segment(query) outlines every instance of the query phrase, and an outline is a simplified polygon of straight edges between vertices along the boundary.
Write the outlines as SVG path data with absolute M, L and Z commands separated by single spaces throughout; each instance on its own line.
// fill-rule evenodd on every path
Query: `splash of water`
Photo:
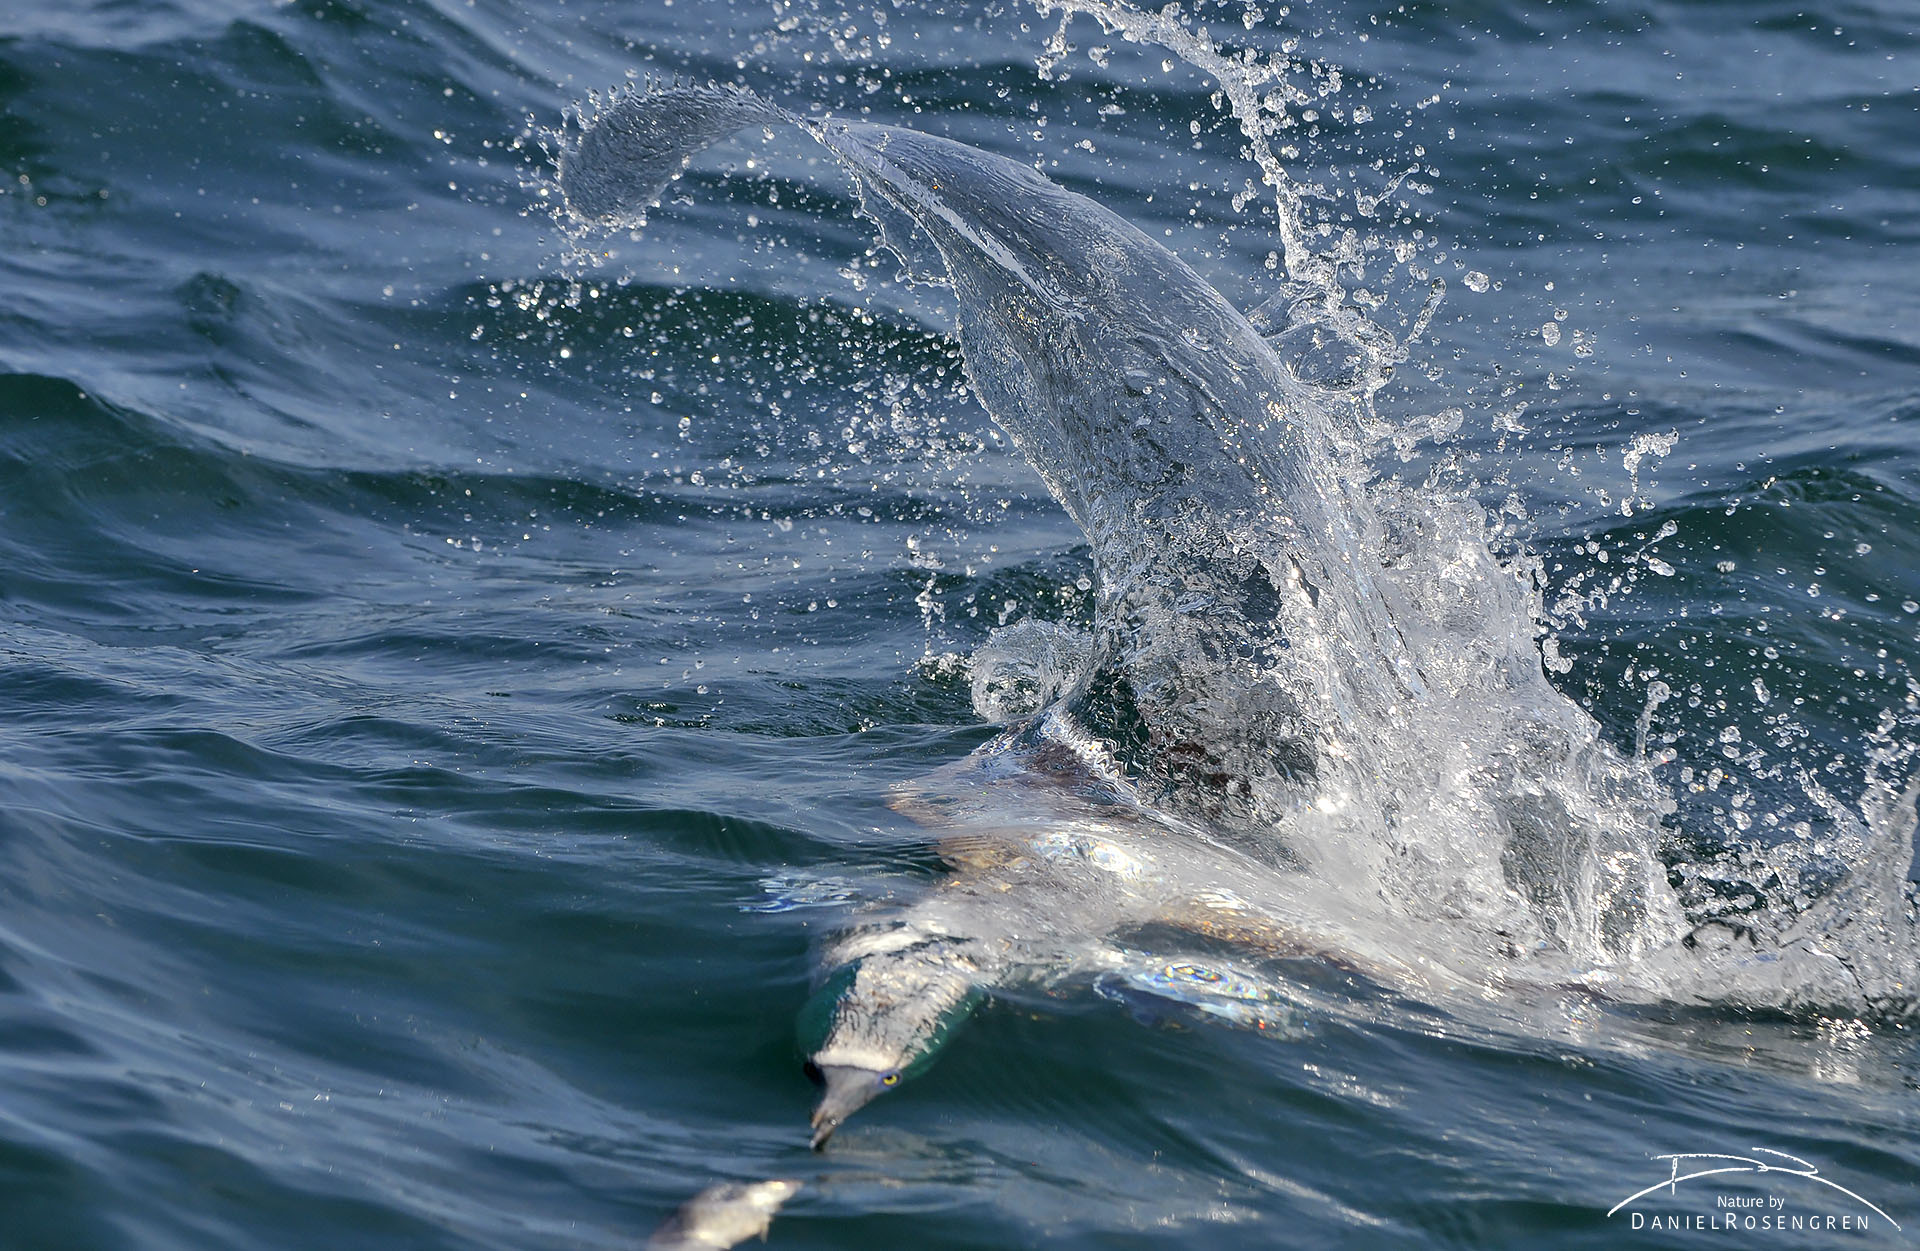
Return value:
M 790 120 L 839 155 L 885 242 L 921 280 L 949 285 L 957 300 L 960 341 L 973 389 L 1089 537 L 1100 582 L 1091 659 L 1049 712 L 1101 750 L 1100 766 L 1147 802 L 1202 817 L 1242 845 L 1310 865 L 1357 892 L 1388 891 L 1409 905 L 1434 900 L 1520 940 L 1603 960 L 1666 944 L 1680 929 L 1625 764 L 1608 758 L 1591 725 L 1547 688 L 1520 629 L 1504 641 L 1480 619 L 1445 634 L 1425 627 L 1471 608 L 1485 618 L 1484 588 L 1505 578 L 1481 548 L 1436 546 L 1431 512 L 1383 512 L 1341 461 L 1329 411 L 1238 312 L 1171 253 L 1104 209 L 1007 160 L 907 130 L 797 119 L 737 89 L 680 87 L 628 94 L 605 111 L 562 165 L 562 188 L 581 215 L 616 221 L 623 205 L 653 203 L 688 151 L 740 125 Z M 1443 730 L 1457 739 L 1459 701 L 1510 713 L 1446 759 L 1415 748 Z M 1523 775 L 1536 767 L 1598 778 L 1577 792 L 1585 810 Z M 1494 644 L 1462 663 L 1456 633 Z M 1463 858 L 1459 830 L 1484 834 Z
M 1369 401 L 1408 357 L 1445 299 L 1445 279 L 1420 272 L 1428 284 L 1427 296 L 1400 337 L 1361 306 L 1348 286 L 1367 272 L 1367 246 L 1354 229 L 1318 229 L 1309 203 L 1326 192 L 1297 182 L 1273 145 L 1343 90 L 1343 76 L 1337 67 L 1301 64 L 1292 58 L 1293 40 L 1274 53 L 1225 47 L 1174 3 L 1149 13 L 1112 0 L 1032 0 L 1041 17 L 1060 17 L 1038 66 L 1043 76 L 1050 74 L 1071 49 L 1068 39 L 1074 17 L 1092 18 L 1106 36 L 1166 50 L 1216 84 L 1215 104 L 1233 117 L 1263 184 L 1269 189 L 1283 282 L 1247 319 L 1267 338 L 1295 375 L 1319 392 L 1323 405 L 1345 417 L 1352 435 L 1370 442 L 1394 433 L 1375 419 Z M 1354 216 L 1372 221 L 1418 166 L 1409 164 L 1373 192 L 1353 192 Z M 1249 7 L 1244 21 L 1250 30 L 1262 16 Z M 1402 261 L 1415 250 L 1402 248 Z
M 1276 195 L 1290 287 L 1283 321 L 1268 308 L 1245 318 L 1172 254 L 1106 210 L 1012 162 L 909 130 L 795 116 L 737 87 L 672 86 L 630 91 L 596 105 L 560 162 L 565 203 L 583 225 L 633 228 L 693 153 L 744 125 L 793 124 L 829 148 L 853 180 L 862 210 L 915 279 L 951 288 L 970 385 L 1089 537 L 1101 588 L 1084 660 L 1044 660 L 1031 698 L 1048 702 L 1013 738 L 1031 752 L 1066 744 L 1113 795 L 1275 863 L 1300 868 L 1363 911 L 1444 923 L 1448 954 L 1466 967 L 1531 958 L 1631 994 L 1910 1013 L 1915 950 L 1892 783 L 1880 784 L 1866 815 L 1830 806 L 1858 867 L 1816 909 L 1785 911 L 1736 933 L 1692 935 L 1658 852 L 1662 821 L 1674 808 L 1643 760 L 1609 750 L 1591 718 L 1546 681 L 1537 640 L 1542 612 L 1526 566 L 1495 559 L 1478 509 L 1370 480 L 1366 465 L 1368 398 L 1405 347 L 1369 323 L 1340 318 L 1339 264 L 1306 248 L 1296 192 L 1265 141 L 1277 108 L 1276 69 L 1224 55 L 1170 9 L 1150 16 L 1097 0 L 1065 0 L 1058 9 L 1169 48 L 1219 80 Z M 1269 340 L 1331 324 L 1315 350 L 1358 344 L 1358 364 L 1320 379 L 1282 360 Z M 1034 655 L 1009 637 L 1002 656 Z

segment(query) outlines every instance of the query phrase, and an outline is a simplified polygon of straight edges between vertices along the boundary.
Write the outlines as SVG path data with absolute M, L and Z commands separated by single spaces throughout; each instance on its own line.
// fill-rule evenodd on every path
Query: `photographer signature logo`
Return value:
M 1682 1184 L 1737 1174 L 1756 1174 L 1803 1179 L 1834 1191 L 1887 1222 L 1896 1232 L 1902 1228 L 1886 1212 L 1856 1192 L 1820 1174 L 1818 1167 L 1806 1160 L 1769 1148 L 1751 1148 L 1752 1155 L 1701 1152 L 1664 1154 L 1652 1158 L 1669 1162 L 1669 1176 L 1624 1198 L 1606 1213 L 1609 1217 L 1660 1191 L 1677 1198 Z M 1746 1196 L 1719 1194 L 1714 1211 L 1684 1218 L 1631 1212 L 1633 1228 L 1734 1230 L 1815 1229 L 1866 1230 L 1870 1218 L 1863 1212 L 1851 1210 L 1843 1214 L 1787 1214 L 1785 1195 Z

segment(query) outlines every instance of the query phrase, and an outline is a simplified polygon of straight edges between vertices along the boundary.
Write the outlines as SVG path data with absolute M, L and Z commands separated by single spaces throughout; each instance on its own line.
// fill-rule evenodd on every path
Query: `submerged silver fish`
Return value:
M 773 1216 L 801 1187 L 800 1181 L 777 1179 L 748 1183 L 721 1183 L 707 1188 L 684 1204 L 647 1240 L 648 1251 L 696 1251 L 730 1248 L 753 1237 L 766 1238 Z
M 1669 992 L 1619 971 L 1657 951 L 1662 975 L 1694 956 L 1657 847 L 1661 796 L 1602 743 L 1590 719 L 1546 683 L 1529 628 L 1435 672 L 1436 647 L 1409 641 L 1444 610 L 1337 448 L 1355 435 L 1225 298 L 1173 253 L 1100 205 L 1018 163 L 908 129 L 793 115 L 740 88 L 678 85 L 622 93 L 589 118 L 561 161 L 560 188 L 577 219 L 633 227 L 696 152 L 747 125 L 793 124 L 827 147 L 854 181 L 862 210 L 914 277 L 951 288 L 968 382 L 1088 537 L 1100 586 L 1086 661 L 1049 705 L 902 802 L 939 835 L 953 872 L 915 904 L 859 923 L 822 950 L 823 981 L 801 1018 L 810 1071 L 825 1088 L 812 1122 L 816 1150 L 857 1109 L 925 1067 L 987 990 L 1017 981 L 1111 973 L 1131 934 L 1154 929 L 1271 958 L 1321 956 L 1410 994 L 1470 997 L 1506 980 L 1653 999 Z M 1501 723 L 1465 768 L 1421 736 L 1459 732 L 1443 706 L 1462 693 L 1503 695 Z M 1421 799 L 1471 835 L 1435 849 L 1393 778 L 1423 769 Z M 1435 942 L 1404 923 L 1409 900 L 1462 923 Z M 1582 782 L 1574 799 L 1534 783 L 1547 770 Z M 1178 994 L 1181 978 L 1146 976 L 1123 984 Z M 1253 987 L 1247 1003 L 1284 1002 L 1286 990 Z

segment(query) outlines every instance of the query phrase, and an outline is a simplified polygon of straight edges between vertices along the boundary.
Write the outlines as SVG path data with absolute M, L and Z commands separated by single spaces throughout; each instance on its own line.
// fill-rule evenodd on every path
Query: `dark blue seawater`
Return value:
M 1076 993 L 1011 995 L 987 1007 L 930 1071 L 811 1154 L 793 1015 L 807 994 L 812 946 L 857 899 L 910 892 L 938 871 L 925 834 L 887 808 L 887 791 L 985 743 L 963 664 L 996 624 L 1086 618 L 1090 564 L 1080 535 L 964 391 L 936 293 L 904 291 L 816 153 L 750 138 L 702 158 L 647 232 L 584 262 L 547 216 L 541 134 L 587 95 L 636 73 L 725 79 L 1026 158 L 1164 240 L 1243 307 L 1272 287 L 1261 208 L 1231 201 L 1256 174 L 1198 74 L 1078 22 L 1051 77 L 1035 71 L 1056 22 L 1029 9 L 585 0 L 11 0 L 0 17 L 0 1246 L 28 1248 L 625 1247 L 714 1180 L 795 1176 L 808 1184 L 772 1227 L 778 1247 L 1320 1247 L 1903 1246 L 1920 1234 L 1920 1048 L 1899 1024 L 1596 1010 L 1547 1037 L 1440 1027 L 1418 1012 L 1332 1020 L 1284 1041 Z M 1470 488 L 1542 562 L 1559 682 L 1623 749 L 1667 750 L 1677 857 L 1733 827 L 1780 831 L 1808 818 L 1807 777 L 1847 801 L 1915 735 L 1911 677 L 1920 619 L 1920 13 L 1908 1 L 1379 4 L 1318 0 L 1245 31 L 1235 10 L 1205 11 L 1216 32 L 1342 69 L 1345 86 L 1289 140 L 1298 181 L 1377 188 L 1407 167 L 1405 221 L 1343 222 L 1410 241 L 1451 284 L 1431 336 L 1378 399 L 1382 415 L 1412 424 L 1458 407 L 1458 431 L 1383 458 L 1384 472 Z M 1876 1210 L 1810 1181 L 1741 1176 L 1636 1211 L 1722 1218 L 1714 1192 L 1868 1221 L 1864 1231 L 1647 1230 L 1607 1210 L 1666 1174 L 1656 1154 L 1760 1148 L 1802 1156 Z

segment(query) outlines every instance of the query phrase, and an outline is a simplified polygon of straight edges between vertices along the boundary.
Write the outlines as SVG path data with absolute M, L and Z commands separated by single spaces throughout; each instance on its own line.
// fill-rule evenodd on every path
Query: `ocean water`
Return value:
M 1277 291 L 1286 252 L 1257 163 L 1190 58 L 1017 5 L 135 1 L 10 5 L 0 20 L 0 1239 L 8 1247 L 608 1247 L 637 1245 L 685 1199 L 716 1180 L 801 1179 L 771 1234 L 780 1246 L 1903 1246 L 1920 1226 L 1920 1094 L 1910 998 L 1831 1014 L 1567 999 L 1476 1014 L 1400 999 L 1311 959 L 1303 1017 L 1274 1032 L 1123 979 L 1012 990 L 985 1006 L 924 1075 L 861 1113 L 816 1155 L 794 1026 L 822 942 L 859 906 L 915 899 L 942 871 L 933 838 L 889 800 L 993 739 L 970 678 L 1020 622 L 1086 626 L 1097 593 L 1088 541 L 969 393 L 944 291 L 901 282 L 827 156 L 801 139 L 753 133 L 701 155 L 643 231 L 588 235 L 556 224 L 553 163 L 587 94 L 648 76 L 743 83 L 791 107 L 908 126 L 1029 163 L 1159 239 L 1243 310 Z M 1671 801 L 1657 831 L 1674 888 L 1697 916 L 1805 904 L 1864 854 L 1839 815 L 1911 778 L 1920 618 L 1920 19 L 1903 4 L 1315 4 L 1182 14 L 1222 44 L 1292 58 L 1290 124 L 1272 138 L 1316 247 L 1354 231 L 1353 305 L 1411 342 L 1367 410 L 1378 491 L 1483 510 L 1485 544 L 1528 589 L 1551 684 Z M 1614 1207 L 1669 1175 L 1664 1153 L 1790 1153 L 1828 1180 L 1744 1171 Z M 1717 1228 L 1731 1214 L 1803 1218 L 1788 1230 Z

